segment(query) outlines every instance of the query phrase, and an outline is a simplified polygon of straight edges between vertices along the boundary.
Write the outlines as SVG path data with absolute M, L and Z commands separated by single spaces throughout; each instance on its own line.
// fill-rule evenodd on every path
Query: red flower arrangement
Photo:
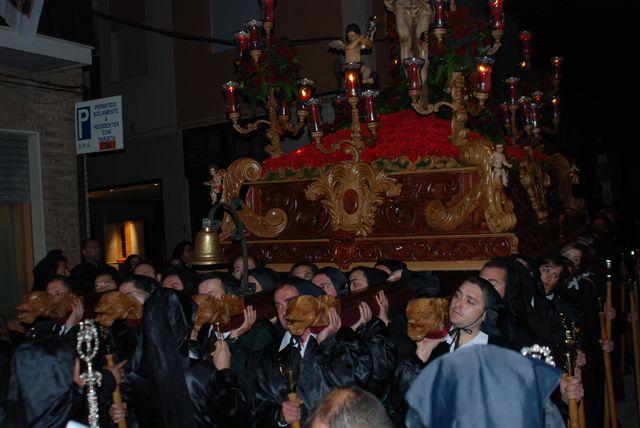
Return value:
M 451 132 L 450 121 L 432 116 L 421 116 L 410 110 L 406 110 L 380 116 L 380 126 L 375 147 L 363 149 L 361 161 L 371 163 L 381 159 L 396 159 L 403 156 L 414 162 L 421 158 L 429 157 L 440 158 L 452 158 L 459 161 L 460 157 L 459 149 L 451 143 L 450 138 Z M 263 163 L 263 169 L 265 173 L 277 171 L 281 169 L 299 170 L 305 168 L 321 168 L 329 164 L 334 164 L 350 159 L 342 150 L 329 154 L 324 154 L 317 149 L 314 144 L 309 144 L 295 151 L 276 158 L 267 159 Z M 327 148 L 341 140 L 350 139 L 350 129 L 343 129 L 322 138 L 322 144 Z M 362 128 L 363 135 L 370 135 L 363 123 Z M 479 134 L 472 133 L 471 139 L 482 138 Z

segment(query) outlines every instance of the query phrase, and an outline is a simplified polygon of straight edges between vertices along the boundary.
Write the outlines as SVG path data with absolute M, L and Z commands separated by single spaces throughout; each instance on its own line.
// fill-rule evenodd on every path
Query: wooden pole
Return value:
M 617 414 L 615 400 L 615 395 L 613 381 L 613 377 L 610 353 L 603 351 L 603 356 L 605 371 L 606 393 L 605 412 L 608 407 L 610 419 L 610 426 L 613 428 L 617 427 Z M 611 340 L 611 319 L 606 319 L 604 311 L 600 313 L 601 338 L 603 342 Z M 607 259 L 607 272 L 606 295 L 607 297 L 606 308 L 607 314 L 611 308 L 612 285 L 611 272 L 611 261 Z
M 584 399 L 580 401 L 579 408 L 579 415 L 580 425 L 582 428 L 586 428 L 587 427 L 586 423 L 586 419 L 584 405 Z
M 640 327 L 638 319 L 638 284 L 635 282 L 631 284 L 630 307 L 632 318 L 632 343 L 634 362 L 634 370 L 636 389 L 637 411 L 640 411 Z
M 119 385 L 116 385 L 115 389 L 112 395 L 113 404 L 118 406 L 122 406 L 122 400 Z M 114 366 L 113 356 L 114 355 L 110 354 L 105 355 L 108 367 L 113 368 Z M 118 428 L 127 428 L 126 418 L 123 418 L 118 424 Z

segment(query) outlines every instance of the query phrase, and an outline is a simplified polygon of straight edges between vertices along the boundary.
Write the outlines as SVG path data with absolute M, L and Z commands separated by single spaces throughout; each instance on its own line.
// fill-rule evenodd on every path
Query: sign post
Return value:
M 119 96 L 105 98 L 81 102 L 75 104 L 76 139 L 76 153 L 79 154 L 119 150 L 124 148 L 122 122 L 122 97 Z

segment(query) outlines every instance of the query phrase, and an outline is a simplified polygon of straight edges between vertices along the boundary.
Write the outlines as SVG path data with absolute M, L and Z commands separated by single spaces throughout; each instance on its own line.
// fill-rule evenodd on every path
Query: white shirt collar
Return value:
M 568 289 L 574 288 L 575 290 L 579 290 L 579 283 L 577 278 L 575 277 L 573 277 L 569 282 L 567 286 L 567 290 Z
M 487 345 L 489 337 L 485 332 L 479 331 L 477 335 L 471 340 L 465 344 L 461 345 L 459 349 L 469 346 L 482 345 Z M 448 334 L 444 340 L 450 345 L 449 353 L 455 351 L 455 344 L 452 337 Z
M 290 342 L 292 338 L 293 337 L 289 331 L 286 331 L 282 339 L 279 349 L 279 351 L 282 351 Z M 306 340 L 301 341 L 301 345 L 300 354 L 303 359 L 310 337 L 314 337 L 315 339 L 316 335 L 312 333 L 306 338 Z

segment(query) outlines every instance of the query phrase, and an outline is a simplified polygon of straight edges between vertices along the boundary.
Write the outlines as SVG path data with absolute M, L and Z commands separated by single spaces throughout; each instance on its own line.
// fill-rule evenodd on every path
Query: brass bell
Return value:
M 198 232 L 195 238 L 194 249 L 192 260 L 192 264 L 196 266 L 206 266 L 226 264 L 228 261 L 225 257 L 221 248 L 218 234 L 213 228 L 209 219 L 205 218 L 203 221 L 203 229 Z

